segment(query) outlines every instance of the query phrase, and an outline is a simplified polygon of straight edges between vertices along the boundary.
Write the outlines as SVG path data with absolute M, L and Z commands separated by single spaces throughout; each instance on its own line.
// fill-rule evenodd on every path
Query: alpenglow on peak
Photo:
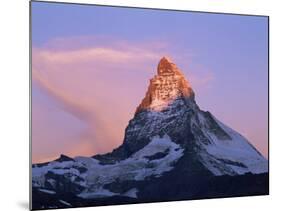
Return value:
M 157 74 L 151 79 L 145 96 L 141 103 L 137 108 L 136 113 L 141 112 L 139 111 L 150 109 L 150 110 L 161 111 L 165 107 L 172 101 L 179 97 L 183 97 L 187 98 L 194 99 L 194 93 L 189 82 L 185 78 L 183 74 L 179 68 L 175 65 L 169 57 L 163 56 L 159 62 L 157 68 Z

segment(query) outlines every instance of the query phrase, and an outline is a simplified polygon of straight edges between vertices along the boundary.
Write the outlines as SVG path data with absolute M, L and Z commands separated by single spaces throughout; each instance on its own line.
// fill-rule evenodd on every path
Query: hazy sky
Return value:
M 156 66 L 162 56 L 168 55 L 184 73 L 194 89 L 197 102 L 201 109 L 210 111 L 219 119 L 242 134 L 266 157 L 268 148 L 268 50 L 267 17 L 261 17 L 184 12 L 104 7 L 79 5 L 32 2 L 32 46 L 33 50 L 32 61 L 32 136 L 33 162 L 41 162 L 56 158 L 62 153 L 70 156 L 85 155 L 108 152 L 122 143 L 125 128 L 145 94 L 150 79 L 156 72 Z

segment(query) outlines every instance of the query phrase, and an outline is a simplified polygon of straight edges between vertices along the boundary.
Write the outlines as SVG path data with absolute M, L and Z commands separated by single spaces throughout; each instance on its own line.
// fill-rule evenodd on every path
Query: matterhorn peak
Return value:
M 169 57 L 165 56 L 164 57 L 163 56 L 159 62 L 157 69 L 157 74 L 160 75 L 178 74 L 182 74 L 178 69 L 177 67 L 172 61 Z
M 145 97 L 137 108 L 136 113 L 137 113 L 143 110 L 149 110 L 160 111 L 167 106 L 173 101 L 180 97 L 189 98 L 193 100 L 194 98 L 194 93 L 189 83 L 185 78 L 183 74 L 179 68 L 172 61 L 168 56 L 163 56 L 159 62 L 157 68 L 157 74 L 151 80 Z
M 163 57 L 159 62 L 157 73 L 150 81 L 147 93 L 138 108 L 135 115 L 129 122 L 124 135 L 123 143 L 111 152 L 104 154 L 98 154 L 91 157 L 80 156 L 73 158 L 63 155 L 53 161 L 45 163 L 32 165 L 32 209 L 63 208 L 94 205 L 93 206 L 178 200 L 183 199 L 193 199 L 250 195 L 268 194 L 268 161 L 241 135 L 215 118 L 211 113 L 201 110 L 194 100 L 194 94 L 183 74 L 169 58 Z

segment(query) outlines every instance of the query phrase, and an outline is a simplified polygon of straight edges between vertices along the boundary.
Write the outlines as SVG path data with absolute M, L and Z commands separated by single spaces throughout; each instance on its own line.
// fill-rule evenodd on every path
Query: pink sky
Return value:
M 154 42 L 132 43 L 109 38 L 105 40 L 95 37 L 72 37 L 52 40 L 39 48 L 34 47 L 32 57 L 32 81 L 33 85 L 32 120 L 33 155 L 31 160 L 35 163 L 47 161 L 55 158 L 62 154 L 73 156 L 83 155 L 90 156 L 95 154 L 108 152 L 122 143 L 125 128 L 132 117 L 136 108 L 145 94 L 150 79 L 156 72 L 156 66 L 160 58 L 164 55 L 169 55 L 179 66 L 183 70 L 194 89 L 196 94 L 201 96 L 215 94 L 210 91 L 212 86 L 216 81 L 213 71 L 201 64 L 192 65 L 197 69 L 190 70 L 190 64 L 194 55 L 191 51 L 181 55 L 175 51 L 169 50 L 169 45 L 164 42 Z M 248 138 L 251 138 L 252 143 L 267 157 L 267 141 L 261 142 L 258 137 L 263 136 L 264 131 L 254 125 L 248 126 L 242 123 L 242 117 L 235 115 L 236 111 L 230 114 L 223 114 L 223 120 L 227 120 L 226 124 L 232 126 Z

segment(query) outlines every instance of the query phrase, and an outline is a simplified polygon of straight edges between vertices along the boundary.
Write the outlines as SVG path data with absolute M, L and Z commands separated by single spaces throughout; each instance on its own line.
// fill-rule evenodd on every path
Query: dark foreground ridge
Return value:
M 77 207 L 94 206 L 115 205 L 137 203 L 160 202 L 171 201 L 205 199 L 218 198 L 235 197 L 246 196 L 269 195 L 269 190 L 268 173 L 260 174 L 254 174 L 248 173 L 248 174 L 236 176 L 227 176 L 227 175 L 215 177 L 208 177 L 198 178 L 188 182 L 184 176 L 180 177 L 177 174 L 175 179 L 173 175 L 167 175 L 167 177 L 160 179 L 155 179 L 148 182 L 139 183 L 138 186 L 144 186 L 143 191 L 139 193 L 139 197 L 137 199 L 123 196 L 114 196 L 105 198 L 89 199 L 85 199 L 78 197 L 74 194 L 67 191 L 55 194 L 49 194 L 39 191 L 35 187 L 33 190 L 33 209 L 36 210 L 48 208 L 64 208 Z M 61 201 L 72 203 L 68 206 Z

